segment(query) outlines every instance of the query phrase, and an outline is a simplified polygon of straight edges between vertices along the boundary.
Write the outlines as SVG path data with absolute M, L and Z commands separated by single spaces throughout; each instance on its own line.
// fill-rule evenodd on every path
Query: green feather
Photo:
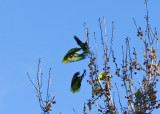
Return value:
M 79 46 L 83 49 L 84 47 L 85 49 L 85 43 L 84 43 L 76 36 L 74 36 L 74 38 Z
M 83 49 L 83 54 L 87 54 L 85 55 L 89 54 L 89 48 L 87 42 L 83 43 L 77 36 L 74 36 L 74 38 L 79 46 Z
M 84 76 L 86 72 L 86 70 L 84 70 L 84 74 L 83 72 L 82 76 L 77 76 L 81 73 L 77 72 L 73 75 L 73 77 L 71 83 L 71 89 L 70 87 L 71 91 L 71 92 L 76 93 L 80 91 L 81 83 Z
M 101 72 L 98 77 L 99 84 L 100 82 L 101 84 L 101 80 L 105 80 L 104 74 L 105 73 Z M 107 77 L 112 78 L 114 76 L 110 75 L 107 75 Z
M 85 58 L 85 55 L 83 54 L 78 54 L 78 51 L 82 49 L 80 48 L 72 48 L 72 50 L 71 48 L 63 58 L 62 61 L 65 65 L 66 64 L 69 62 L 72 62 L 81 60 Z
M 100 82 L 101 84 L 101 79 L 102 81 L 104 76 L 103 72 L 101 72 L 98 77 L 99 84 Z
M 73 48 L 69 50 L 66 55 L 71 55 L 76 53 L 82 49 L 80 48 Z
M 79 61 L 85 58 L 86 56 L 83 54 L 73 54 L 75 55 L 70 55 L 65 58 L 65 56 L 62 61 L 65 65 L 66 64 L 69 62 L 72 62 Z
M 135 95 L 136 97 L 137 103 L 140 101 L 142 94 L 140 90 L 139 88 Z

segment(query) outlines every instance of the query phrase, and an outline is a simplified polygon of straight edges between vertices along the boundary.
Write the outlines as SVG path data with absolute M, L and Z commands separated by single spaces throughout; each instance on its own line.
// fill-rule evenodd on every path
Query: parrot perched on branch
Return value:
M 72 50 L 71 48 L 63 58 L 62 62 L 65 64 L 69 63 L 67 62 L 72 62 L 79 61 L 85 58 L 86 56 L 83 54 L 79 54 L 78 51 L 82 49 L 80 48 L 72 48 Z
M 80 73 L 78 72 L 76 72 L 73 76 L 71 83 L 71 89 L 70 87 L 71 91 L 71 92 L 76 93 L 80 91 L 81 84 L 82 80 L 83 79 L 85 74 L 86 74 L 86 70 L 84 70 L 84 73 L 80 76 L 79 77 Z
M 99 84 L 100 82 L 101 84 L 101 80 L 105 80 L 104 74 L 105 73 L 101 72 L 98 77 Z M 107 75 L 107 77 L 112 78 L 114 76 L 110 75 Z
M 84 54 L 88 55 L 89 53 L 89 48 L 87 42 L 84 43 L 80 40 L 79 39 L 77 36 L 74 36 L 74 38 L 79 46 L 82 48 L 83 52 L 83 54 Z
M 138 90 L 135 94 L 137 103 L 139 103 L 141 99 L 142 95 L 142 93 L 139 88 Z

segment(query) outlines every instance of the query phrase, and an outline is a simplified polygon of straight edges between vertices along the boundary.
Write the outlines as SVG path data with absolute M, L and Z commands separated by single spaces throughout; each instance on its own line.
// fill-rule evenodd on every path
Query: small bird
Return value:
M 140 90 L 139 88 L 138 90 L 135 94 L 137 103 L 139 103 L 141 99 L 142 95 L 141 91 Z
M 87 42 L 83 43 L 77 36 L 74 36 L 74 38 L 79 46 L 82 48 L 83 52 L 83 54 L 84 54 L 88 55 L 89 53 L 89 48 Z
M 81 84 L 82 80 L 83 79 L 85 74 L 86 74 L 86 70 L 84 70 L 83 74 L 80 76 L 79 77 L 80 73 L 78 72 L 76 72 L 73 76 L 71 83 L 71 89 L 70 87 L 71 91 L 71 92 L 76 93 L 80 91 Z
M 105 80 L 105 77 L 103 72 L 101 72 L 98 77 L 99 84 L 100 82 L 101 84 L 101 80 Z M 112 78 L 114 76 L 110 75 L 107 75 L 107 77 Z
M 71 62 L 79 61 L 85 58 L 86 56 L 83 54 L 79 54 L 78 50 L 79 51 L 82 49 L 80 48 L 72 48 L 72 50 L 71 48 L 63 58 L 62 61 L 64 64 L 68 64 L 66 63 Z

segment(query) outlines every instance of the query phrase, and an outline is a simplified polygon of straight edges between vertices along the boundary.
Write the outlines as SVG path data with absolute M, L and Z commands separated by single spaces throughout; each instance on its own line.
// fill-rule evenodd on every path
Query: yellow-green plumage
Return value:
M 62 61 L 65 65 L 66 64 L 70 62 L 73 62 L 82 60 L 82 59 L 86 58 L 86 57 L 89 53 L 89 48 L 87 42 L 84 43 L 80 40 L 79 39 L 77 36 L 74 36 L 74 38 L 79 46 L 81 47 L 79 48 L 74 48 L 70 49 L 64 57 L 63 57 Z M 83 52 L 80 54 L 78 53 L 82 48 Z
M 85 58 L 85 55 L 83 54 L 79 54 L 78 51 L 82 49 L 80 48 L 72 48 L 72 50 L 71 48 L 63 58 L 62 61 L 65 65 L 66 64 L 69 62 L 72 62 L 79 61 Z
M 100 82 L 101 84 L 101 80 L 105 80 L 105 77 L 103 72 L 101 72 L 98 77 L 99 84 Z M 107 77 L 112 78 L 112 75 L 107 75 Z

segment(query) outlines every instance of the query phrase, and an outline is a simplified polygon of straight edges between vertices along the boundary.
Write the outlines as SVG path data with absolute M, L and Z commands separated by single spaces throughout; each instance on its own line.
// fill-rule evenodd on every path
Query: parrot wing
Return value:
M 104 76 L 103 72 L 101 72 L 98 77 L 99 84 L 100 82 L 101 84 L 101 80 L 103 80 L 103 76 Z
M 83 49 L 85 46 L 85 44 L 76 36 L 74 36 L 74 38 L 79 46 Z
M 81 48 L 73 48 L 69 50 L 66 55 L 69 56 L 67 55 L 72 55 L 81 50 Z
M 71 61 L 68 60 L 70 57 L 72 62 L 73 61 L 75 60 L 74 57 L 75 59 L 74 54 L 77 54 L 80 49 L 81 51 L 81 48 L 72 48 L 72 50 L 71 48 L 63 58 L 62 61 L 65 65 L 66 64 Z M 80 60 L 80 57 L 83 58 L 81 56 L 77 58 L 78 59 L 79 58 Z
M 77 36 L 74 36 L 74 38 L 79 46 L 83 49 L 84 52 L 82 53 L 87 55 L 88 53 L 89 55 L 89 48 L 87 42 L 83 43 Z
M 75 54 L 73 55 L 72 55 L 67 58 L 68 62 L 72 62 L 79 61 L 86 58 L 87 57 L 83 54 Z

